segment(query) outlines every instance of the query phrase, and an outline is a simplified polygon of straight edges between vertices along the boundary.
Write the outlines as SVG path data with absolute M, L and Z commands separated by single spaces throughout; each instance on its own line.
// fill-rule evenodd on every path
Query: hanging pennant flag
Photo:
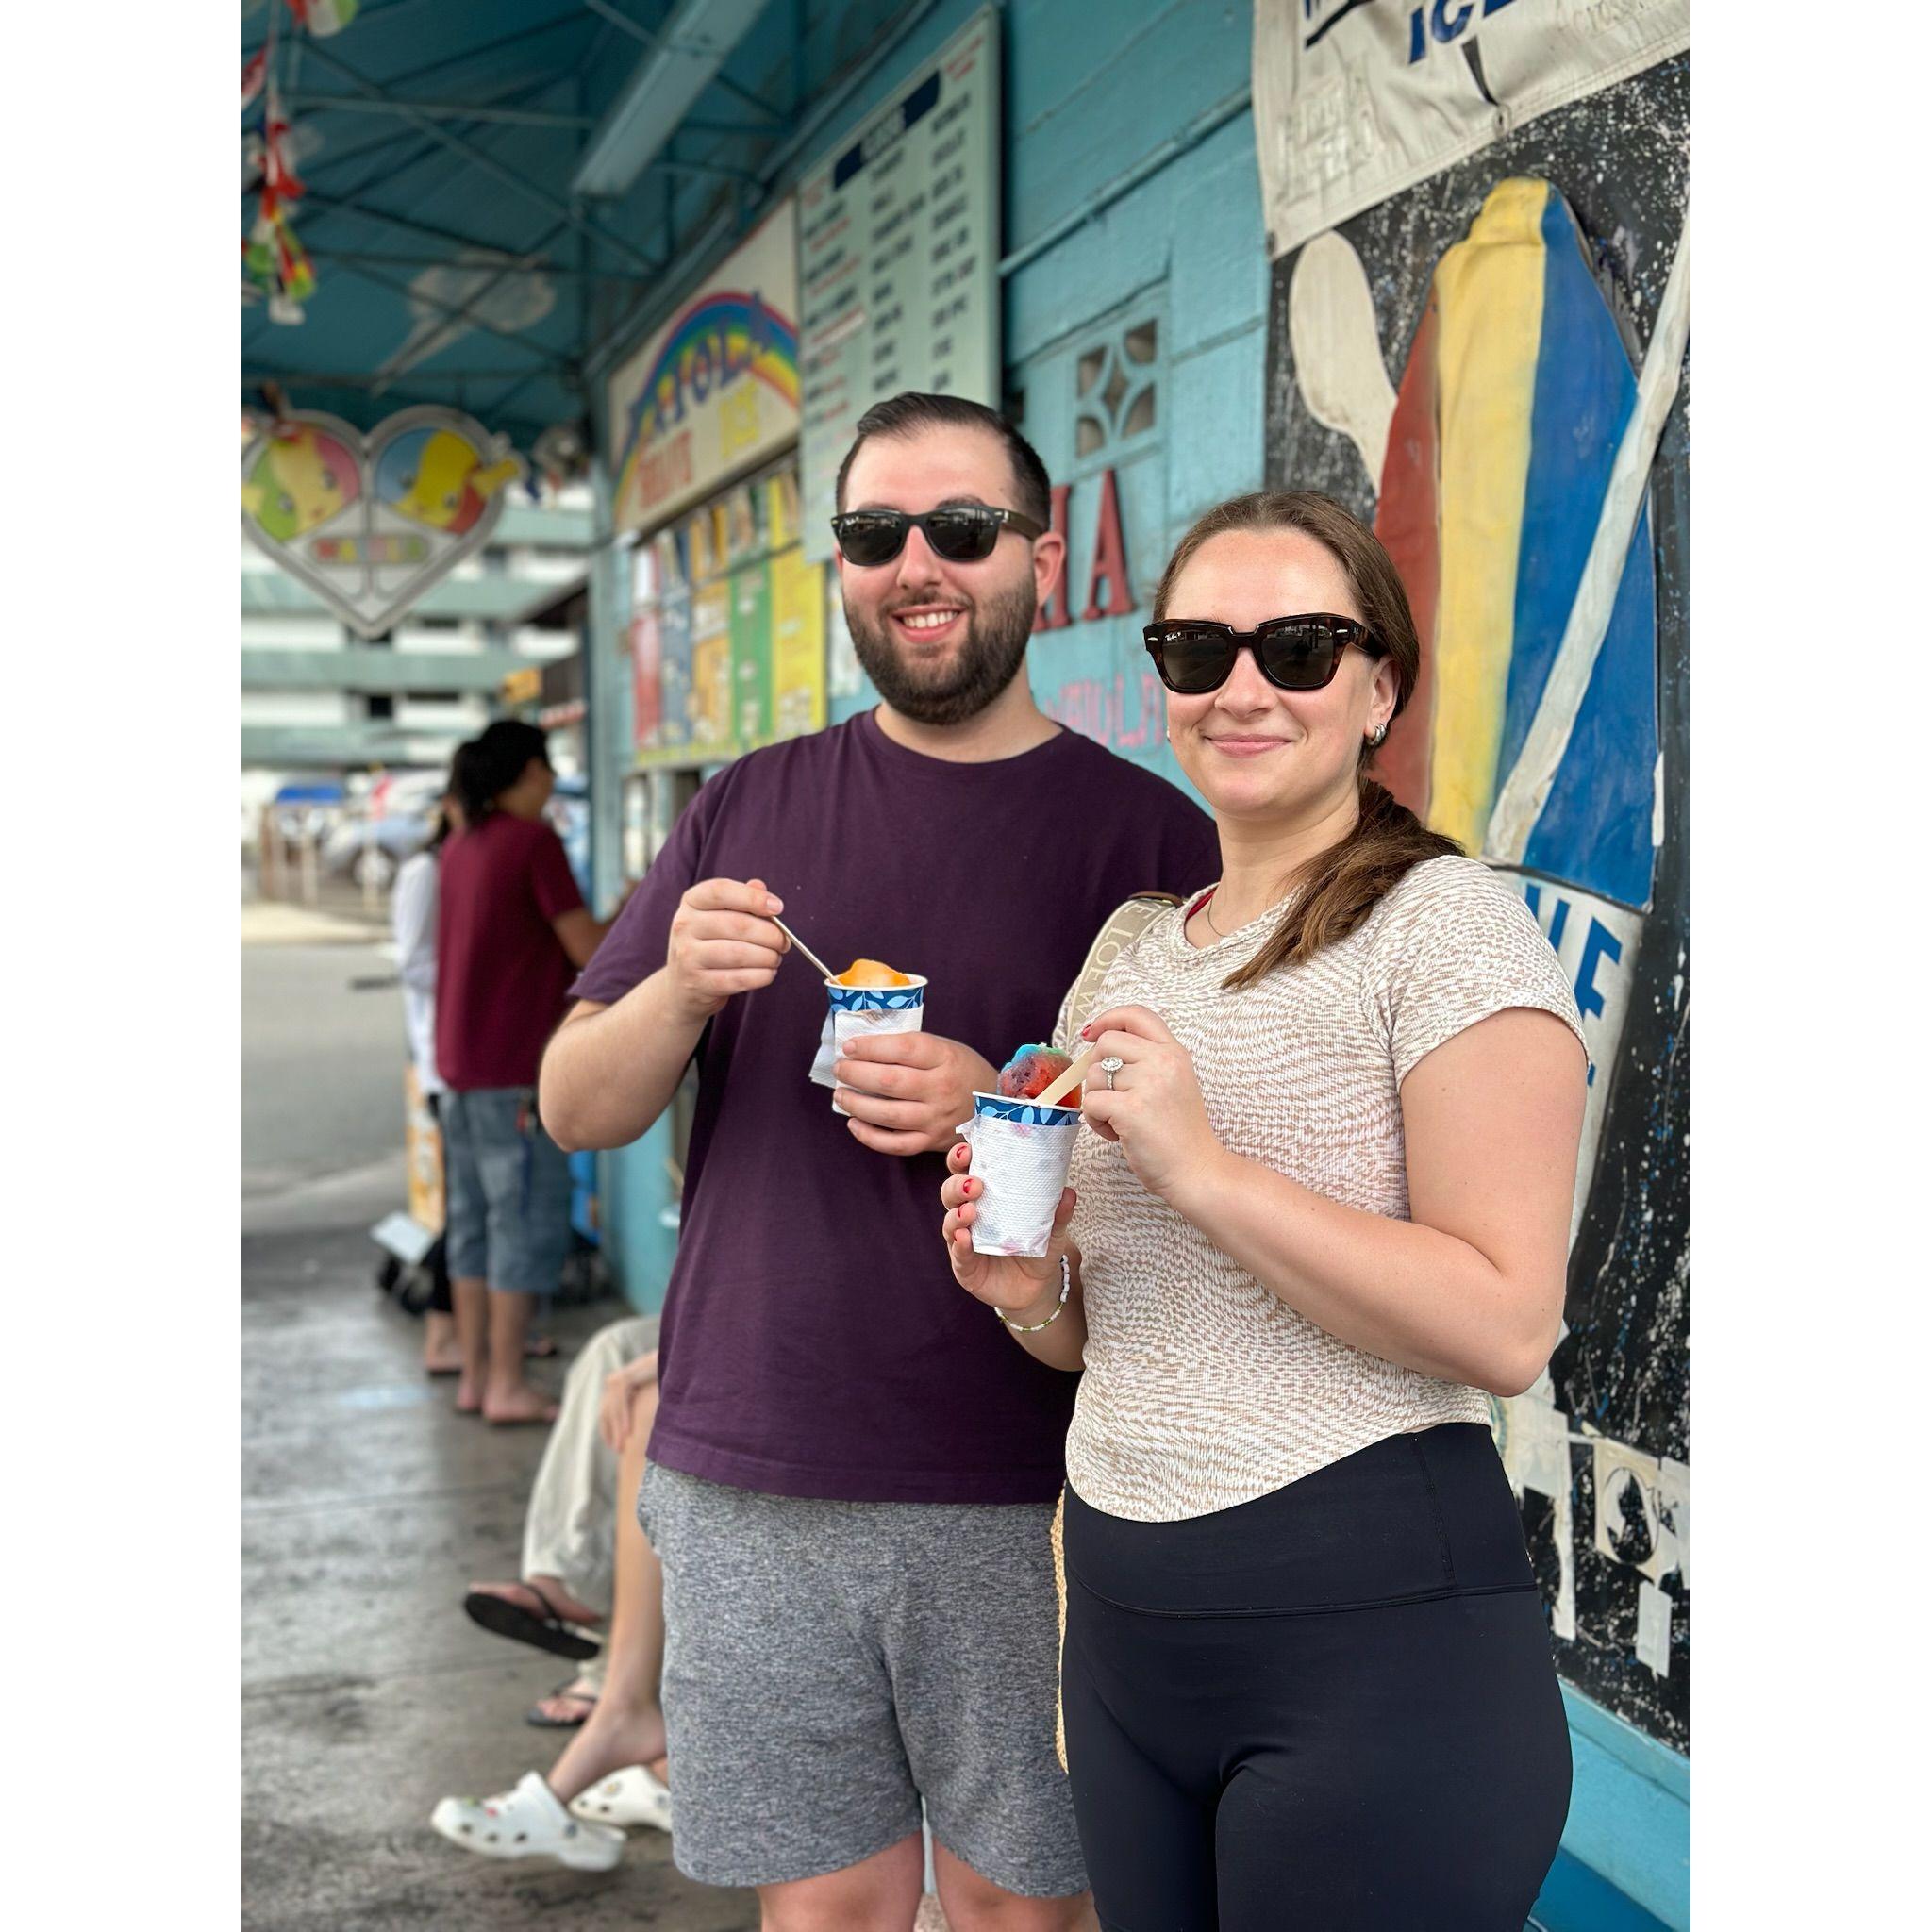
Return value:
M 318 38 L 331 37 L 351 24 L 359 11 L 359 0 L 289 0 L 291 9 L 299 25 Z
M 306 192 L 289 162 L 291 127 L 273 82 L 267 85 L 267 106 L 262 142 L 262 179 L 258 217 L 244 243 L 243 261 L 245 282 L 266 299 L 271 319 L 279 324 L 299 324 L 304 318 L 303 303 L 313 293 L 316 282 L 311 261 L 293 232 L 287 207 Z
M 315 278 L 311 263 L 283 208 L 259 213 L 243 247 L 243 267 L 247 284 L 267 301 L 270 319 L 279 324 L 299 324 L 304 320 L 303 303 L 315 291 Z
M 256 55 L 243 65 L 242 79 L 242 107 L 244 111 L 260 95 L 265 82 L 268 65 L 269 45 L 265 42 Z
M 265 211 L 272 213 L 281 202 L 299 199 L 306 191 L 291 166 L 291 125 L 275 88 L 269 85 L 264 133 L 263 198 Z

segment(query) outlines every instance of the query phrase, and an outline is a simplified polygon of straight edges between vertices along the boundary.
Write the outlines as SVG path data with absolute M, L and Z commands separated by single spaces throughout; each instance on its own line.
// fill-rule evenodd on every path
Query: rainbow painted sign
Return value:
M 799 431 L 795 205 L 788 200 L 610 379 L 608 398 L 609 436 L 616 479 L 615 520 L 619 529 L 653 528 L 795 441 Z

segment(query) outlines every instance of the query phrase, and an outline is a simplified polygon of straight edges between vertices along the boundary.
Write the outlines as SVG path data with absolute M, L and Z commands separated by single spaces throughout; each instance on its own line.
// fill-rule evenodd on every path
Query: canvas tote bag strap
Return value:
M 1174 895 L 1152 891 L 1135 894 L 1116 908 L 1108 916 L 1091 945 L 1068 1005 L 1069 1034 L 1075 1034 L 1097 1010 L 1104 978 L 1123 949 L 1140 936 L 1162 913 L 1182 902 Z

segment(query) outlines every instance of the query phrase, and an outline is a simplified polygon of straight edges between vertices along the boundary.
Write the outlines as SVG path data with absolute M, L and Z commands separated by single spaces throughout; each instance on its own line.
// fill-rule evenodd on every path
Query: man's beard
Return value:
M 1036 613 L 1036 593 L 1030 575 L 1023 586 L 976 602 L 965 617 L 966 636 L 949 662 L 929 669 L 908 665 L 901 658 L 884 624 L 876 628 L 847 605 L 847 622 L 858 660 L 884 700 L 904 716 L 919 724 L 937 726 L 956 725 L 980 713 L 1008 688 L 1023 665 Z

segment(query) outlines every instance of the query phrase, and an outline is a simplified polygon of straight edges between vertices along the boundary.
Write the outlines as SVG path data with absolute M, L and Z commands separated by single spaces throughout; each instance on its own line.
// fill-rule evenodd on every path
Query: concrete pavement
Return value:
M 497 1864 L 464 1853 L 429 1831 L 427 1815 L 440 1795 L 497 1791 L 555 1758 L 562 1735 L 525 1726 L 522 1712 L 569 1674 L 569 1665 L 483 1633 L 458 1608 L 467 1580 L 517 1573 L 525 1499 L 543 1445 L 541 1430 L 497 1431 L 452 1413 L 449 1385 L 421 1375 L 421 1329 L 375 1289 L 369 1225 L 403 1202 L 400 1015 L 392 990 L 354 988 L 385 971 L 374 948 L 286 944 L 244 952 L 243 1402 L 243 1924 L 253 1932 L 379 1932 L 407 1925 L 492 1932 L 554 1918 L 579 1932 L 650 1924 L 674 1932 L 750 1932 L 758 1919 L 753 1894 L 696 1886 L 676 1874 L 661 1833 L 634 1833 L 624 1865 L 609 1874 L 575 1874 L 542 1861 Z M 617 1304 L 560 1312 L 551 1327 L 567 1349 L 624 1310 Z

